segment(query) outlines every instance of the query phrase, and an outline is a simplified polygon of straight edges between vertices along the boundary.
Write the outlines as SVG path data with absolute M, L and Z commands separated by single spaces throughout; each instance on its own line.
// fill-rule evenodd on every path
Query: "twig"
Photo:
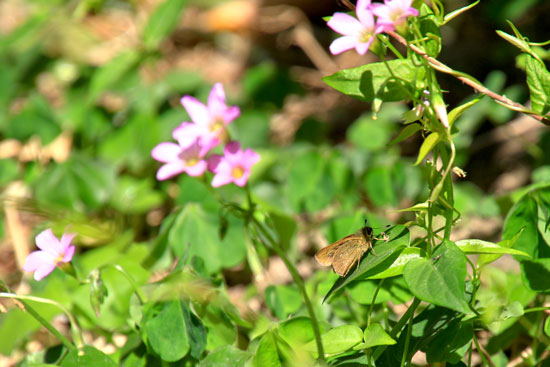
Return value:
M 424 58 L 430 65 L 430 66 L 439 71 L 451 75 L 455 77 L 479 92 L 489 96 L 497 102 L 506 106 L 516 111 L 524 113 L 550 127 L 550 119 L 541 116 L 530 110 L 526 107 L 518 103 L 513 101 L 506 97 L 498 94 L 490 90 L 480 83 L 476 81 L 472 80 L 472 78 L 464 76 L 464 74 L 454 70 L 436 59 L 428 55 L 421 49 L 409 43 L 401 36 L 393 31 L 385 32 L 394 38 L 399 42 L 409 48 L 416 53 Z

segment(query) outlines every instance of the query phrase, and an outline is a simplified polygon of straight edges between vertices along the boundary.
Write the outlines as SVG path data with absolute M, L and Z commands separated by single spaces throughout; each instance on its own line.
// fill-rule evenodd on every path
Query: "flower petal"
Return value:
M 72 239 L 78 234 L 74 233 L 64 233 L 61 238 L 60 240 L 60 244 L 61 244 L 65 252 L 66 252 L 67 248 L 70 247 Z
M 44 251 L 34 251 L 28 255 L 23 266 L 23 270 L 29 272 L 34 271 L 43 264 L 47 263 L 54 264 L 54 257 L 50 254 Z
M 195 98 L 190 96 L 184 96 L 181 100 L 181 102 L 184 107 L 194 123 L 202 126 L 206 126 L 210 123 L 211 117 L 208 108 L 201 102 Z
M 75 246 L 68 246 L 66 250 L 63 258 L 62 261 L 66 263 L 70 262 L 72 260 L 75 250 Z
M 185 168 L 182 161 L 175 161 L 173 162 L 167 163 L 160 167 L 158 171 L 157 172 L 156 178 L 159 180 L 165 180 L 170 178 L 183 172 L 184 172 Z
M 345 36 L 337 38 L 333 41 L 329 47 L 330 51 L 333 55 L 336 55 L 348 50 L 355 48 L 358 41 L 356 36 Z
M 238 117 L 240 116 L 240 111 L 239 107 L 235 106 L 231 106 L 226 109 L 223 114 L 223 118 L 224 122 L 226 125 L 230 123 Z
M 249 169 L 260 160 L 260 155 L 251 149 L 246 149 L 246 150 L 243 155 L 243 159 L 241 162 L 243 166 Z
M 371 29 L 374 27 L 374 19 L 372 11 L 370 7 L 370 0 L 359 0 L 356 7 L 356 13 L 359 20 L 364 27 L 364 28 Z
M 153 149 L 151 153 L 152 157 L 156 160 L 164 163 L 173 162 L 179 160 L 178 156 L 181 152 L 181 148 L 177 144 L 168 142 L 164 142 L 159 144 Z
M 231 175 L 220 172 L 215 175 L 211 183 L 213 187 L 218 187 L 231 183 L 233 179 Z
M 228 163 L 229 165 L 233 166 L 238 165 L 242 161 L 243 155 L 243 151 L 241 150 L 241 146 L 239 142 L 235 141 L 234 141 L 227 143 L 224 149 L 224 158 Z
M 35 239 L 37 247 L 44 251 L 48 252 L 55 256 L 63 251 L 63 248 L 58 239 L 53 233 L 51 229 L 47 229 L 36 235 Z
M 210 172 L 215 173 L 217 170 L 217 168 L 222 158 L 222 156 L 218 154 L 215 154 L 208 157 L 207 162 L 207 167 Z
M 250 175 L 250 171 L 245 171 L 242 176 L 238 178 L 233 180 L 233 182 L 237 185 L 241 187 L 244 187 L 246 184 Z
M 173 138 L 177 141 L 181 148 L 187 148 L 192 144 L 206 131 L 205 127 L 192 123 L 184 122 L 174 129 L 172 133 Z
M 226 104 L 226 99 L 222 84 L 220 83 L 215 83 L 209 95 L 208 100 L 208 108 L 211 114 L 211 115 L 220 116 L 223 114 L 227 107 Z
M 374 36 L 373 36 L 366 42 L 358 42 L 355 47 L 356 51 L 361 55 L 365 55 L 368 50 L 374 39 Z
M 326 25 L 328 26 L 338 33 L 347 36 L 358 36 L 363 29 L 363 25 L 355 18 L 345 13 L 335 13 Z
M 184 171 L 191 176 L 199 176 L 203 174 L 206 171 L 207 165 L 206 161 L 202 160 L 191 166 L 185 167 Z
M 47 264 L 45 263 L 38 267 L 34 274 L 34 278 L 37 282 L 41 280 L 48 275 L 55 269 L 56 265 L 54 264 Z

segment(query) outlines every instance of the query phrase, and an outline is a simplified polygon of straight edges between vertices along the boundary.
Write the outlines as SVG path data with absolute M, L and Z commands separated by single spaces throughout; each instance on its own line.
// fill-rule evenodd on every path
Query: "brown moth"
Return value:
M 359 261 L 365 252 L 372 248 L 373 230 L 370 226 L 365 226 L 353 234 L 347 236 L 323 248 L 316 253 L 315 258 L 321 265 L 328 266 L 332 266 L 335 273 L 343 277 L 346 276 L 355 263 L 359 266 Z

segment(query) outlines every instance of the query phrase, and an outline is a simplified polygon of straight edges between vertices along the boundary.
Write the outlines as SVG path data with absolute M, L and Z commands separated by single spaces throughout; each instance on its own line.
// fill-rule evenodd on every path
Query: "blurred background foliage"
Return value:
M 252 241 L 243 234 L 241 219 L 230 217 L 226 237 L 219 239 L 220 205 L 208 182 L 183 175 L 166 183 L 154 180 L 157 164 L 149 154 L 157 143 L 171 140 L 171 130 L 189 118 L 178 100 L 189 93 L 204 101 L 213 83 L 222 81 L 230 104 L 239 105 L 243 114 L 230 126 L 231 137 L 261 153 L 261 162 L 254 168 L 250 183 L 254 198 L 272 218 L 280 241 L 320 297 L 328 291 L 336 275 L 317 271 L 311 255 L 322 246 L 356 230 L 367 216 L 374 227 L 412 219 L 397 212 L 427 197 L 427 178 L 420 166 L 414 165 L 421 138 L 417 136 L 396 144 L 390 143 L 402 127 L 401 116 L 412 107 L 402 103 L 386 103 L 374 117 L 369 105 L 337 93 L 320 80 L 339 69 L 375 61 L 373 54 L 361 57 L 352 52 L 334 57 L 326 52 L 334 34 L 321 18 L 345 9 L 336 1 L 218 0 L 89 0 L 77 1 L 5 0 L 0 3 L 0 184 L 3 202 L 0 251 L 0 276 L 10 286 L 20 285 L 22 260 L 31 249 L 33 235 L 45 227 L 78 232 L 78 269 L 86 276 L 88 271 L 108 263 L 121 263 L 140 285 L 146 283 L 183 257 L 204 276 L 210 276 L 244 314 L 255 313 L 257 318 L 249 337 L 262 333 L 263 309 L 280 319 L 302 312 L 297 289 L 287 284 L 289 275 L 264 247 L 257 248 L 260 264 L 251 260 Z M 504 217 L 526 184 L 550 182 L 550 133 L 537 122 L 484 99 L 458 119 L 458 163 L 468 176 L 456 183 L 456 207 L 464 216 L 453 237 L 498 240 Z M 496 35 L 496 29 L 508 30 L 505 20 L 511 20 L 530 41 L 544 41 L 550 26 L 550 2 L 542 0 L 486 0 L 442 28 L 441 61 L 484 82 L 491 89 L 524 104 L 528 98 L 517 50 Z M 108 330 L 124 330 L 132 303 L 130 287 L 117 271 L 105 270 L 103 279 L 110 292 L 98 319 L 88 302 L 88 289 L 57 270 L 45 282 L 28 281 L 34 293 L 77 308 L 82 325 L 111 342 Z M 216 332 L 208 334 L 207 350 L 236 341 L 236 325 L 249 325 L 235 313 L 228 312 L 222 297 L 205 308 L 201 316 L 206 327 L 216 325 Z M 9 355 L 40 327 L 19 309 L 0 316 L 0 354 Z M 456 80 L 441 74 L 446 103 L 452 108 L 473 96 L 473 91 Z M 399 293 L 398 279 L 387 283 L 376 301 L 406 302 L 411 295 Z M 349 296 L 359 304 L 369 303 L 372 283 L 360 282 L 349 289 Z M 216 190 L 226 200 L 244 200 L 244 193 L 233 185 Z M 515 282 L 496 270 L 488 287 L 497 282 Z M 466 5 L 466 1 L 443 1 L 448 12 Z M 335 311 L 331 318 L 344 321 L 351 313 Z M 52 317 L 56 310 L 43 306 L 43 315 Z M 364 317 L 364 309 L 353 306 L 356 317 Z M 541 57 L 548 61 L 550 54 L 539 47 Z M 48 346 L 46 334 L 36 339 Z M 520 290 L 516 299 L 526 300 Z

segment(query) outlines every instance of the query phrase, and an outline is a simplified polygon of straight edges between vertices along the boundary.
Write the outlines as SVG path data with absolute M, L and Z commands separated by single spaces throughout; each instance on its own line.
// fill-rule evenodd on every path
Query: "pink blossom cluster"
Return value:
M 165 180 L 184 172 L 191 176 L 201 176 L 207 169 L 215 174 L 211 186 L 218 187 L 232 182 L 239 186 L 244 186 L 248 180 L 251 167 L 259 161 L 259 155 L 251 149 L 242 150 L 239 142 L 228 142 L 228 135 L 226 126 L 240 115 L 240 109 L 236 106 L 227 106 L 224 91 L 221 83 L 216 83 L 209 94 L 207 106 L 192 96 L 185 96 L 180 100 L 191 118 L 192 122 L 184 122 L 175 129 L 172 134 L 177 143 L 165 142 L 158 144 L 152 151 L 152 158 L 163 163 L 156 175 L 158 180 Z M 223 155 L 213 154 L 207 155 L 211 150 L 221 144 L 226 143 Z
M 332 42 L 330 46 L 331 53 L 335 55 L 354 48 L 359 54 L 364 55 L 368 50 L 376 38 L 376 35 L 385 32 L 392 31 L 406 22 L 407 16 L 418 16 L 418 10 L 411 6 L 413 0 L 385 0 L 384 4 L 380 3 L 371 4 L 371 0 L 358 0 L 356 7 L 356 12 L 357 18 L 345 13 L 335 13 L 327 24 L 331 28 L 338 33 L 343 35 Z
M 75 246 L 70 245 L 72 240 L 76 234 L 64 233 L 60 240 L 54 235 L 51 229 L 47 229 L 38 234 L 35 239 L 37 246 L 40 250 L 30 253 L 27 257 L 22 270 L 29 272 L 34 271 L 34 279 L 39 281 L 51 273 L 57 267 L 63 264 L 71 261 L 75 251 Z

